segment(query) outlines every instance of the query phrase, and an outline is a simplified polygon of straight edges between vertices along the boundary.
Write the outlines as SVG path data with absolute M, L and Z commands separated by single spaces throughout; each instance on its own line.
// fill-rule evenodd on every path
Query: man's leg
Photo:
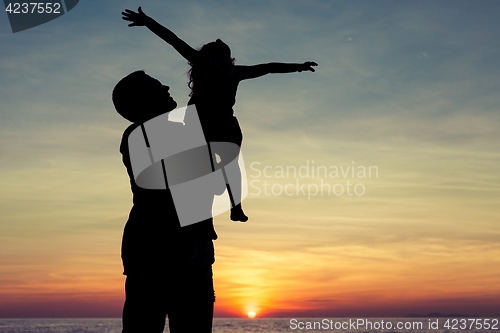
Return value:
M 125 287 L 126 297 L 122 316 L 123 329 L 122 333 L 159 333 L 163 332 L 165 326 L 166 316 L 165 288 L 167 283 L 162 276 L 158 276 L 150 277 L 129 275 L 126 279 Z
M 178 285 L 173 287 L 174 292 L 169 303 L 168 313 L 170 333 L 210 333 L 212 328 L 214 305 L 215 298 L 213 285 L 212 270 L 211 266 L 204 267 L 194 267 L 186 270 L 186 274 L 182 274 L 184 278 L 176 283 Z

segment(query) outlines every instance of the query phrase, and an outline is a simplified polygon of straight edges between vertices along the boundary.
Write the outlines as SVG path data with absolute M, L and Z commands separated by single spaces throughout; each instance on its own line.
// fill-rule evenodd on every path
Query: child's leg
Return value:
M 238 159 L 239 153 L 235 159 L 234 154 L 227 154 L 230 156 L 221 156 L 221 162 L 225 165 L 222 170 L 227 186 L 229 194 L 232 197 L 231 202 L 231 220 L 244 222 L 248 221 L 248 218 L 243 211 L 241 204 L 241 192 L 242 194 L 241 173 L 240 167 L 238 164 Z M 237 150 L 239 151 L 239 147 Z
M 240 221 L 245 222 L 249 219 L 244 213 L 242 209 L 241 202 L 242 189 L 241 186 L 241 171 L 238 164 L 236 162 L 235 175 L 235 179 L 234 181 L 240 184 L 237 194 L 233 196 L 238 203 L 231 211 L 231 219 L 235 221 Z M 241 147 L 243 137 L 240 125 L 236 117 L 232 117 L 231 133 L 234 141 L 238 147 L 238 157 L 239 155 L 239 151 Z
M 238 164 L 237 159 L 230 163 L 223 168 L 223 171 L 226 175 L 226 183 L 228 187 L 228 190 L 232 196 L 232 205 L 230 219 L 235 221 L 247 222 L 248 218 L 244 213 L 241 206 L 242 186 L 241 171 Z
M 231 220 L 245 222 L 249 219 L 243 212 L 241 205 L 242 187 L 242 182 L 241 171 L 238 164 L 239 148 L 238 146 L 225 142 L 212 142 L 211 145 L 214 165 L 220 164 L 230 199 L 231 203 Z
M 211 152 L 214 169 L 218 169 L 219 162 L 222 167 L 222 171 L 231 201 L 231 220 L 245 222 L 249 219 L 244 213 L 241 206 L 242 186 L 241 172 L 238 164 L 238 160 L 242 139 L 242 132 L 236 117 L 232 117 L 220 127 L 216 130 L 212 130 L 210 138 L 215 141 L 210 142 L 209 147 Z

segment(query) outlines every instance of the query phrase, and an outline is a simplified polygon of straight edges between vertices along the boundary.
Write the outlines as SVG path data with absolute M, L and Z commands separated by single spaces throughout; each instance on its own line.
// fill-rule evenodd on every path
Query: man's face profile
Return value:
M 170 87 L 164 85 L 158 80 L 146 74 L 144 74 L 142 78 L 141 83 L 145 92 L 145 99 L 144 104 L 148 106 L 143 110 L 141 110 L 144 119 L 147 120 L 151 119 L 159 115 L 173 110 L 176 108 L 177 104 L 171 96 L 169 92 Z

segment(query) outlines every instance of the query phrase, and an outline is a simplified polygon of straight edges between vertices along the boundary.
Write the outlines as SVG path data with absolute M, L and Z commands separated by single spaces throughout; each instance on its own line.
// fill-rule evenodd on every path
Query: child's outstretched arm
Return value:
M 171 31 L 165 27 L 158 23 L 153 19 L 145 14 L 139 6 L 137 13 L 133 11 L 126 9 L 125 12 L 122 12 L 123 17 L 121 18 L 127 21 L 131 21 L 132 23 L 128 25 L 129 27 L 138 26 L 145 26 L 158 36 L 171 45 L 187 60 L 190 62 L 195 62 L 197 57 L 199 53 L 185 42 L 179 38 Z
M 317 63 L 313 62 L 306 62 L 301 64 L 293 63 L 272 63 L 262 64 L 250 66 L 236 66 L 241 80 L 256 78 L 267 74 L 276 73 L 289 73 L 296 72 L 309 71 L 313 72 L 315 71 L 311 66 L 317 66 Z

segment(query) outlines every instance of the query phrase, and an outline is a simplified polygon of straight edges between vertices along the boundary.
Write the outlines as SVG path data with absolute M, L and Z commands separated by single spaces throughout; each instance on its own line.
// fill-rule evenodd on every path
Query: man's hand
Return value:
M 303 71 L 308 71 L 315 72 L 315 70 L 311 67 L 314 66 L 318 66 L 318 64 L 314 62 L 306 62 L 303 64 L 304 68 L 300 71 L 305 70 Z
M 127 21 L 131 21 L 132 23 L 128 25 L 129 27 L 138 26 L 144 26 L 149 18 L 142 10 L 141 7 L 138 7 L 138 13 L 135 12 L 127 9 L 121 14 L 123 15 L 122 19 Z

